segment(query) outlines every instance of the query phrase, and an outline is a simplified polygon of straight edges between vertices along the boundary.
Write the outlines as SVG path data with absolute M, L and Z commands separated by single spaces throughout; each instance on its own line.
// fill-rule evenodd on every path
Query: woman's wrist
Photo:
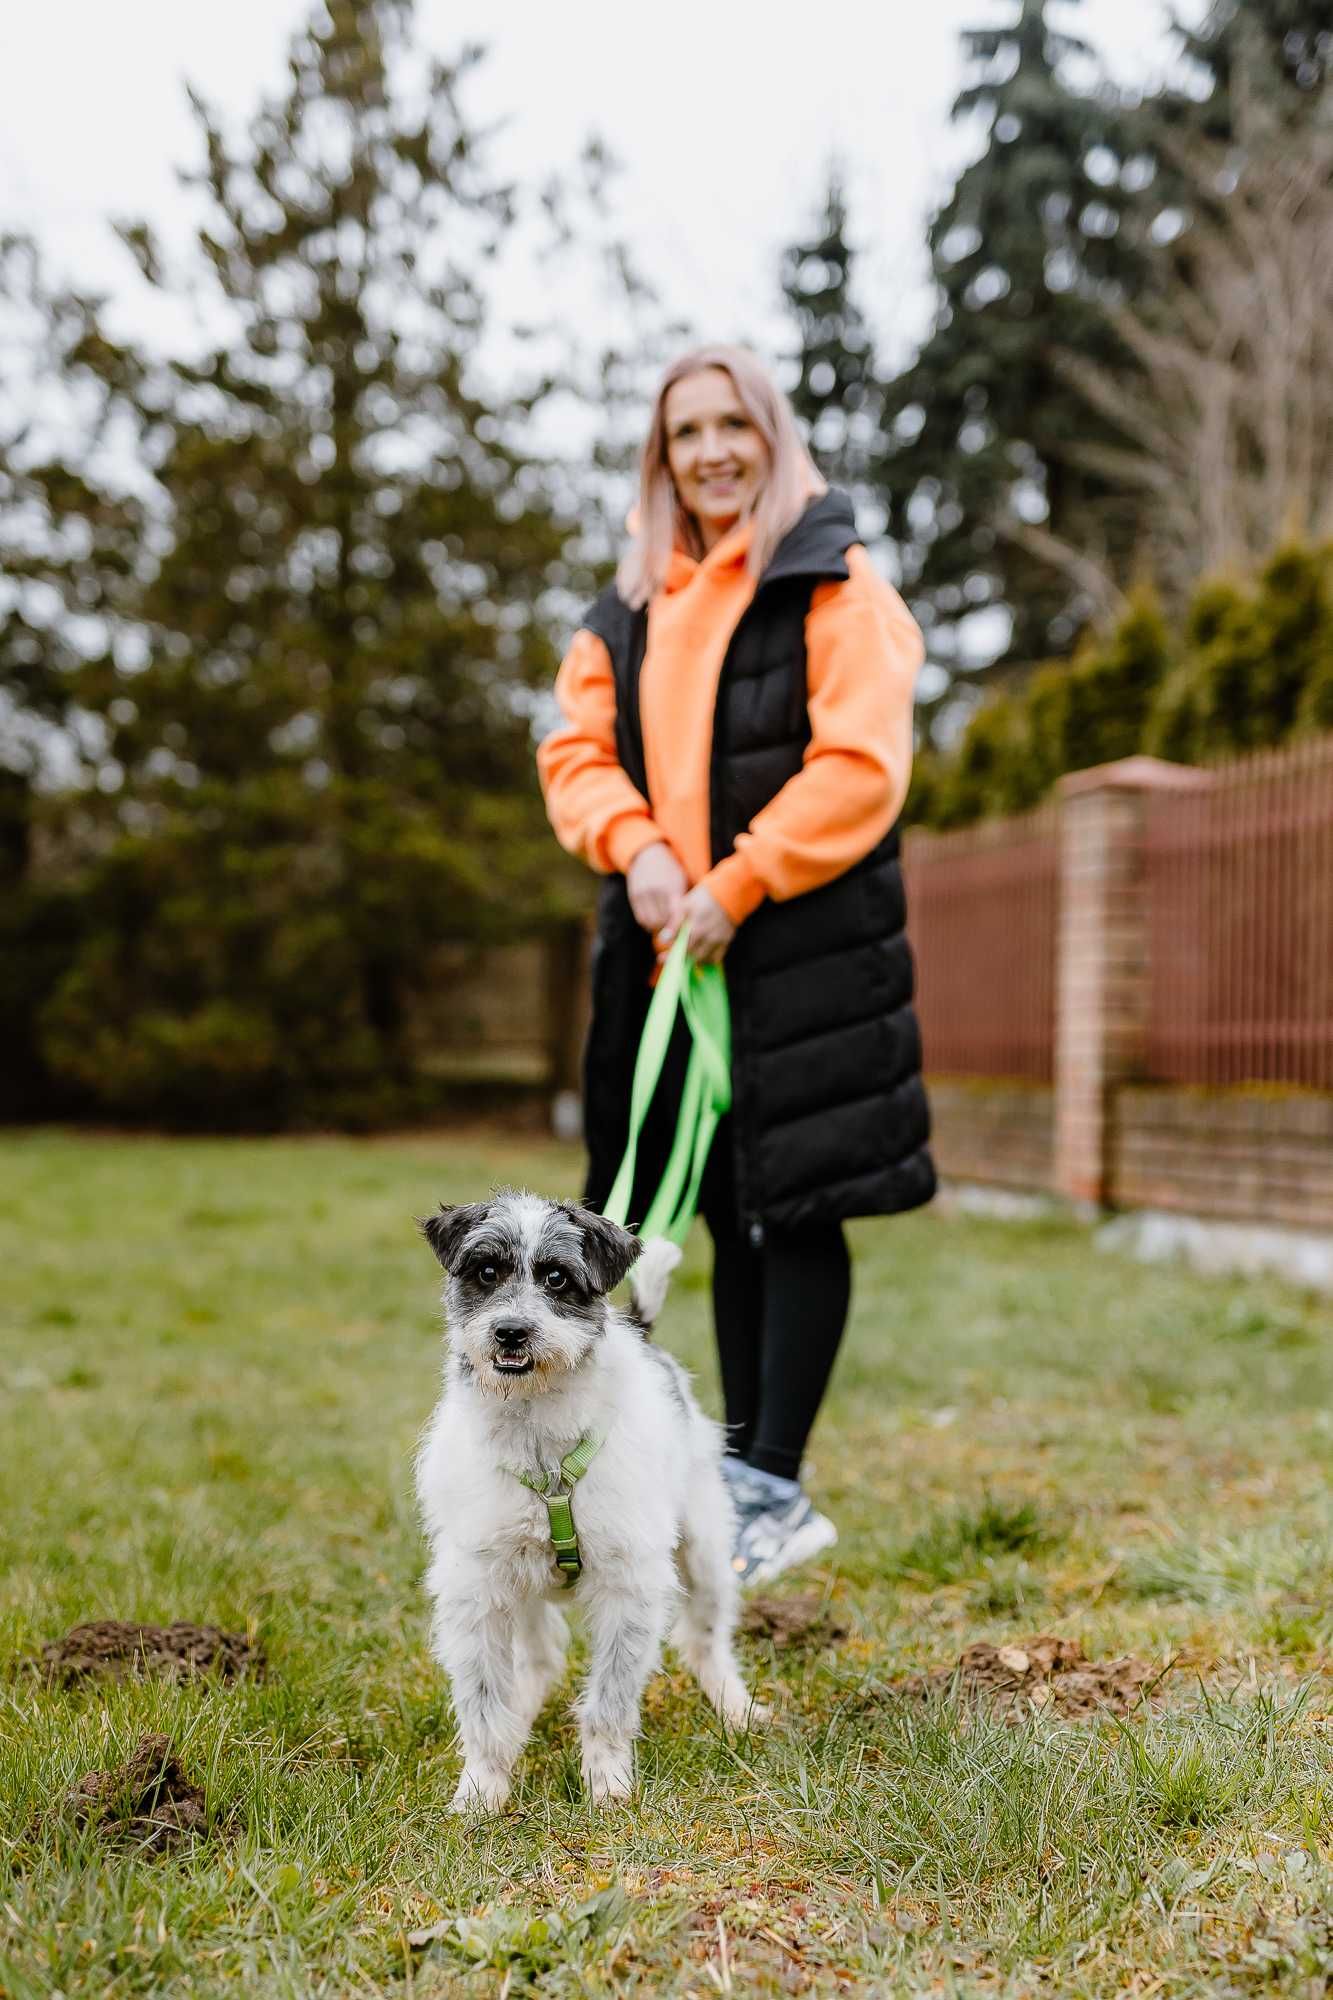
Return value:
M 605 840 L 605 850 L 615 872 L 626 875 L 632 864 L 643 851 L 657 844 L 667 845 L 661 831 L 648 814 L 629 814 L 617 821 L 608 831 Z
M 701 885 L 707 889 L 734 926 L 738 927 L 763 901 L 767 892 L 746 856 L 737 850 L 720 862 L 702 878 Z

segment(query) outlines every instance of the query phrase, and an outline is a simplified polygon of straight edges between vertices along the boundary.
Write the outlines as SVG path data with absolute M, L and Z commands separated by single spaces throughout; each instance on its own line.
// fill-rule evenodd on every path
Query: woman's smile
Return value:
M 769 473 L 769 447 L 742 405 L 730 375 L 721 368 L 703 368 L 676 381 L 666 395 L 664 409 L 667 461 L 680 504 L 696 525 L 705 552 L 741 519 L 751 514 Z

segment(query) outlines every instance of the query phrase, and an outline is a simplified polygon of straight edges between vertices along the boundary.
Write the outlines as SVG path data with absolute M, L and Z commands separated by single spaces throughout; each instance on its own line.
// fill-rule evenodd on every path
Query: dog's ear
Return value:
M 438 1213 L 420 1222 L 419 1227 L 442 1265 L 447 1269 L 451 1268 L 464 1238 L 489 1212 L 489 1203 L 473 1203 L 449 1207 L 442 1204 Z
M 641 1253 L 643 1246 L 637 1236 L 601 1215 L 577 1203 L 570 1202 L 561 1204 L 578 1224 L 582 1233 L 585 1258 L 590 1276 L 599 1293 L 608 1292 L 621 1282 Z

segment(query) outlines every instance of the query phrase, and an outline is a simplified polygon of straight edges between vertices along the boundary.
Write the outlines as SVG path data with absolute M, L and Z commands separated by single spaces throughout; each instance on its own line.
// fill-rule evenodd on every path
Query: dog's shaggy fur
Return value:
M 701 1414 L 683 1368 L 647 1338 L 679 1251 L 660 1239 L 646 1249 L 628 1231 L 577 1205 L 506 1190 L 485 1202 L 443 1209 L 421 1226 L 449 1276 L 444 1295 L 449 1332 L 444 1392 L 421 1442 L 416 1487 L 432 1555 L 426 1585 L 434 1605 L 431 1649 L 450 1678 L 465 1760 L 453 1807 L 500 1809 L 509 1794 L 512 1772 L 539 1710 L 562 1670 L 568 1631 L 563 1607 L 572 1600 L 586 1616 L 593 1658 L 578 1707 L 586 1790 L 600 1803 L 631 1793 L 642 1694 L 674 1616 L 674 1642 L 724 1721 L 736 1728 L 766 1719 L 742 1683 L 732 1646 L 738 1590 L 731 1564 L 733 1515 L 720 1463 L 721 1432 Z M 546 1505 L 517 1475 L 545 1479 L 589 1429 L 605 1440 L 574 1492 L 573 1507 L 583 1569 L 575 1588 L 566 1592 L 555 1568 Z M 643 1252 L 632 1312 L 617 1311 L 606 1298 Z

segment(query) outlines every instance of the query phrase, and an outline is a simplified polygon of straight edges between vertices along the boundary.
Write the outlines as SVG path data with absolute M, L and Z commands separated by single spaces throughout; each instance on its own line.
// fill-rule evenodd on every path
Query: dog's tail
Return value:
M 648 1240 L 630 1275 L 631 1305 L 628 1316 L 638 1327 L 645 1339 L 650 1338 L 657 1318 L 665 1301 L 671 1274 L 683 1256 L 680 1247 L 665 1237 L 657 1236 Z

